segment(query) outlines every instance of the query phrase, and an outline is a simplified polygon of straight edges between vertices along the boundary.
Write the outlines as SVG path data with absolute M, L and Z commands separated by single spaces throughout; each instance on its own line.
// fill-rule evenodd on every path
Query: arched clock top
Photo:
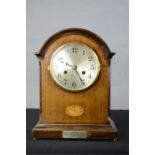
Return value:
M 68 28 L 70 29 L 65 29 L 58 32 L 53 35 L 48 39 L 47 40 L 43 45 L 39 52 L 35 53 L 36 56 L 41 59 L 44 59 L 44 57 L 46 53 L 49 50 L 47 50 L 49 46 L 57 40 L 61 38 L 62 37 L 68 36 L 71 35 L 81 35 L 86 37 L 90 39 L 95 41 L 97 43 L 102 47 L 102 50 L 106 59 L 109 60 L 116 54 L 112 52 L 111 52 L 108 46 L 105 42 L 104 40 L 94 33 L 88 30 L 80 28 Z

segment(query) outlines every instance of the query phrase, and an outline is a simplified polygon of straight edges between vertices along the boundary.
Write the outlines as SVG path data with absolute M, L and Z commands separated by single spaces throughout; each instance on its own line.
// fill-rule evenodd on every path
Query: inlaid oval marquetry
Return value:
M 81 116 L 84 112 L 84 110 L 82 106 L 78 105 L 72 105 L 68 106 L 65 110 L 66 114 L 69 116 Z

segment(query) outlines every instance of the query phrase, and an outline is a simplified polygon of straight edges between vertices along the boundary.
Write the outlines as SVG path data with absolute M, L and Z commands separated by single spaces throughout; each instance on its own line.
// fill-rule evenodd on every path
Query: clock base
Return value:
M 109 117 L 109 120 L 110 124 L 106 125 L 87 125 L 67 124 L 42 124 L 38 123 L 34 128 L 32 131 L 32 137 L 36 139 L 38 138 L 59 139 L 112 139 L 116 141 L 117 141 L 118 136 L 118 132 L 114 122 Z

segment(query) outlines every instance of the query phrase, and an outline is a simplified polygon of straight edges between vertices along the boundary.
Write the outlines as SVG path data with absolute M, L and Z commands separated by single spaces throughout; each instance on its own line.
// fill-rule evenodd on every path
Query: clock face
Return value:
M 49 70 L 52 77 L 57 84 L 63 88 L 70 91 L 80 91 L 85 89 L 92 85 L 94 83 L 98 76 L 100 71 L 100 64 L 97 56 L 95 52 L 89 47 L 79 42 L 72 42 L 63 45 L 56 50 L 52 56 L 50 61 Z

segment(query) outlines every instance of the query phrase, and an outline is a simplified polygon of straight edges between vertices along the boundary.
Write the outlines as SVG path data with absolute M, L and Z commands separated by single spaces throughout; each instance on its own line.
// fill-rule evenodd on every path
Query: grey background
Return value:
M 103 38 L 113 52 L 116 52 L 116 56 L 113 57 L 111 65 L 111 109 L 129 109 L 129 51 L 129 14 L 128 16 L 129 10 L 128 0 L 27 0 L 27 11 L 26 15 L 27 21 L 27 37 L 26 39 L 27 43 L 27 47 L 26 60 L 27 66 L 26 70 L 27 74 L 26 78 L 27 88 L 26 95 L 27 103 L 26 108 L 39 108 L 39 67 L 37 58 L 33 54 L 38 51 L 46 40 L 54 33 L 62 29 L 72 27 L 79 27 L 87 29 L 92 31 L 96 33 Z

